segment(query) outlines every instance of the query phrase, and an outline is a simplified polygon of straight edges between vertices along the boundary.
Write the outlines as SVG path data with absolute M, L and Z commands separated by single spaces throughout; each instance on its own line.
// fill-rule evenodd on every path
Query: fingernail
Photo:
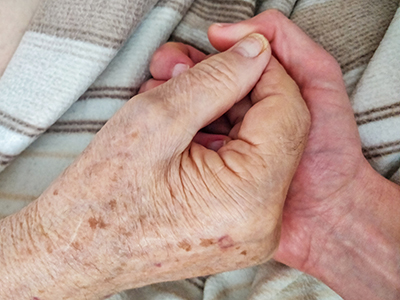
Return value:
M 172 73 L 172 77 L 175 77 L 186 71 L 190 68 L 189 65 L 181 63 L 177 63 L 173 69 Z
M 223 28 L 224 27 L 228 27 L 234 25 L 234 23 L 216 23 L 212 25 Z
M 208 145 L 208 149 L 210 149 L 214 151 L 217 151 L 225 145 L 225 141 L 223 140 L 217 140 L 212 142 Z
M 253 33 L 243 39 L 234 46 L 231 50 L 232 51 L 237 53 L 245 57 L 251 58 L 255 58 L 263 52 L 269 47 L 269 43 L 266 38 L 262 35 L 261 34 Z

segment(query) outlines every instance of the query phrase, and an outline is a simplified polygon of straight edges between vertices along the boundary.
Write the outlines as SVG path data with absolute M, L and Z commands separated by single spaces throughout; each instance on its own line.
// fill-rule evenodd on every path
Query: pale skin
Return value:
M 307 139 L 310 120 L 308 110 L 297 86 L 277 60 L 271 57 L 271 48 L 263 35 L 250 35 L 230 50 L 203 61 L 190 70 L 157 88 L 132 98 L 103 128 L 84 152 L 36 201 L 18 213 L 0 221 L 0 273 L 0 299 L 100 299 L 122 290 L 159 282 L 215 273 L 255 265 L 269 260 L 278 248 L 284 201 Z M 212 139 L 196 132 L 223 114 L 248 94 L 251 101 L 251 107 L 243 118 L 237 120 L 237 125 L 232 136 L 218 135 Z M 227 140 L 224 146 L 216 147 L 210 143 L 219 139 Z M 243 70 L 253 70 L 250 74 Z
M 252 19 L 234 25 L 222 24 L 212 26 L 209 31 L 210 42 L 222 52 L 241 38 L 253 32 L 261 33 L 270 41 L 273 53 L 298 85 L 310 111 L 312 123 L 308 143 L 286 199 L 283 215 L 282 233 L 279 248 L 274 258 L 283 263 L 315 276 L 328 285 L 346 300 L 373 299 L 400 299 L 400 212 L 400 187 L 385 179 L 371 168 L 361 151 L 361 144 L 353 114 L 338 64 L 329 54 L 316 44 L 291 22 L 277 11 L 268 11 Z M 161 84 L 175 75 L 174 68 L 179 63 L 177 70 L 183 70 L 182 64 L 192 67 L 206 56 L 188 45 L 171 43 L 165 45 L 155 54 L 150 68 L 154 77 L 141 88 L 145 91 Z M 248 106 L 245 99 L 242 105 L 206 128 L 207 132 L 217 133 L 229 131 L 231 115 L 244 115 Z
M 19 44 L 19 43 L 23 36 L 41 1 L 42 0 L 2 0 L 0 6 L 0 77 L 1 77 Z

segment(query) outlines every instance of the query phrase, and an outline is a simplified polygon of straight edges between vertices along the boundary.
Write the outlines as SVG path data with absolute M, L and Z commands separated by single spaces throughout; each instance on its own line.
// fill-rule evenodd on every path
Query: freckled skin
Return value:
M 182 241 L 178 244 L 178 246 L 179 248 L 183 249 L 188 252 L 191 251 L 192 247 L 186 240 Z
M 211 239 L 200 239 L 201 243 L 200 242 L 200 246 L 204 247 L 208 247 L 215 244 L 215 240 Z
M 94 230 L 98 227 L 99 228 L 103 229 L 107 227 L 108 225 L 104 222 L 102 218 L 99 218 L 97 219 L 93 217 L 90 217 L 88 221 L 91 229 Z
M 112 211 L 113 210 L 114 211 L 115 210 L 117 205 L 117 201 L 115 200 L 111 200 L 109 203 L 109 205 Z

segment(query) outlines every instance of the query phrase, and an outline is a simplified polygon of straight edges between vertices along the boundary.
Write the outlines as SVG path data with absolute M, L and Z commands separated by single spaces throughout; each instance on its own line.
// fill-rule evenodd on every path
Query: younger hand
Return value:
M 397 216 L 400 212 L 400 189 L 374 171 L 362 155 L 360 139 L 339 66 L 332 56 L 314 42 L 294 24 L 280 13 L 273 10 L 261 14 L 252 19 L 235 24 L 223 24 L 213 25 L 209 31 L 209 38 L 214 47 L 221 51 L 228 49 L 240 38 L 254 32 L 262 33 L 271 43 L 273 53 L 289 74 L 297 83 L 310 111 L 312 121 L 309 138 L 301 162 L 292 182 L 284 208 L 281 241 L 275 257 L 279 261 L 315 276 L 325 282 L 346 299 L 398 299 L 400 288 L 400 278 L 398 266 L 394 261 L 399 261 L 400 237 L 400 220 Z M 185 55 L 173 55 L 166 59 L 167 53 L 171 53 L 173 48 L 183 49 L 183 45 L 170 44 L 161 48 L 152 62 L 152 73 L 155 78 L 168 79 L 176 61 L 192 64 Z M 161 68 L 161 64 L 166 64 L 167 68 Z

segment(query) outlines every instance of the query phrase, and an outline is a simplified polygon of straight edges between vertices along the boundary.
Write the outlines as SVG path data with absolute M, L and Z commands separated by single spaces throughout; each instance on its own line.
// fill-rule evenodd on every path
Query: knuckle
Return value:
M 265 82 L 265 84 L 258 84 L 253 92 L 255 99 L 262 99 L 266 98 L 270 96 L 278 95 L 286 97 L 290 95 L 295 95 L 297 96 L 300 92 L 298 87 L 294 80 L 290 77 L 287 73 L 274 70 L 264 74 L 259 83 Z
M 277 121 L 278 129 L 276 133 L 280 138 L 276 140 L 279 150 L 286 155 L 297 157 L 303 152 L 308 136 L 309 131 L 311 124 L 311 116 L 304 102 L 300 102 L 297 98 L 296 102 L 284 100 L 286 102 L 281 105 L 281 109 L 279 109 Z
M 276 9 L 270 9 L 265 12 L 265 13 L 269 18 L 273 18 L 274 20 L 278 20 L 284 18 L 286 19 L 286 16 L 280 11 Z
M 311 123 L 311 119 L 308 110 L 298 110 L 295 117 L 292 121 L 290 127 L 289 133 L 287 137 L 285 147 L 288 153 L 292 154 L 297 156 L 303 152 L 308 135 Z
M 278 21 L 283 18 L 286 18 L 284 14 L 278 10 L 273 8 L 274 9 L 269 9 L 258 15 L 256 18 L 258 18 L 262 21 L 266 19 L 266 18 L 270 19 L 274 21 Z
M 193 83 L 201 86 L 213 91 L 214 93 L 218 94 L 227 90 L 233 93 L 237 94 L 239 90 L 237 82 L 237 77 L 233 64 L 231 64 L 225 60 L 215 55 L 212 59 L 207 60 L 197 65 L 190 74 L 192 77 Z
M 171 42 L 167 42 L 169 43 L 164 44 L 157 49 L 154 53 L 151 60 L 150 66 L 151 66 L 156 63 L 156 62 L 165 60 L 165 57 L 169 55 L 167 54 L 172 51 L 175 47 L 176 48 L 177 43 Z

